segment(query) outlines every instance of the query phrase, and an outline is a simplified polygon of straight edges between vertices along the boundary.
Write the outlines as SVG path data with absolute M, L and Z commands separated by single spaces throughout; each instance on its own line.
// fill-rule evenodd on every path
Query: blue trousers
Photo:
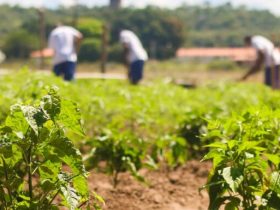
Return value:
M 56 76 L 60 76 L 63 75 L 65 81 L 70 81 L 74 79 L 75 71 L 76 67 L 76 63 L 74 62 L 67 61 L 56 65 L 55 65 L 53 70 Z
M 129 80 L 131 84 L 137 84 L 143 77 L 144 61 L 142 60 L 138 60 L 133 62 L 130 64 L 130 67 L 128 75 Z
M 265 72 L 265 84 L 271 87 L 278 89 L 280 89 L 280 66 L 278 65 L 277 67 L 276 65 L 274 69 L 273 69 L 270 67 L 266 67 Z

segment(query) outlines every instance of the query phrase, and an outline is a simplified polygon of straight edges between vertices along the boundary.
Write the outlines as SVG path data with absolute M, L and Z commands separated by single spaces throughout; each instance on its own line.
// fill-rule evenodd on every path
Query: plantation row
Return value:
M 79 80 L 74 83 L 65 83 L 57 78 L 22 71 L 15 75 L 7 76 L 0 79 L 0 121 L 1 125 L 0 144 L 0 205 L 4 209 L 57 209 L 61 206 L 66 206 L 71 209 L 92 208 L 99 209 L 98 204 L 103 201 L 98 195 L 90 193 L 86 183 L 87 170 L 98 169 L 112 175 L 115 187 L 118 183 L 119 172 L 128 171 L 137 179 L 146 181 L 138 172 L 141 168 L 157 169 L 167 165 L 172 168 L 184 163 L 191 158 L 201 158 L 213 160 L 213 167 L 207 184 L 203 187 L 209 191 L 210 199 L 209 209 L 218 209 L 225 204 L 228 209 L 269 209 L 278 208 L 280 202 L 279 147 L 280 112 L 276 109 L 280 106 L 280 94 L 260 85 L 238 84 L 216 84 L 189 90 L 171 84 L 160 82 L 137 87 L 118 81 Z

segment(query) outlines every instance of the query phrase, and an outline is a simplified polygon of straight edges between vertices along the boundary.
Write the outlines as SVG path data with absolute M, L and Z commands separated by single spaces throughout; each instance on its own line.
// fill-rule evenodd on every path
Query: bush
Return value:
M 6 54 L 8 58 L 28 58 L 31 51 L 35 50 L 38 46 L 38 39 L 35 35 L 31 34 L 24 30 L 18 30 L 20 31 L 13 32 L 11 33 L 7 36 L 3 46 L 3 50 L 5 54 Z
M 123 60 L 123 56 L 122 58 L 123 53 L 123 49 L 121 45 L 119 44 L 115 44 L 111 46 L 109 50 L 109 60 L 112 61 L 122 62 Z
M 119 39 L 119 35 L 118 33 L 119 29 L 127 29 L 131 30 L 137 34 L 142 42 L 144 47 L 153 58 L 160 59 L 165 59 L 169 58 L 174 57 L 177 50 L 184 42 L 185 33 L 184 29 L 183 24 L 179 19 L 171 15 L 167 12 L 153 8 L 149 8 L 144 9 L 132 10 L 121 10 L 115 14 L 111 21 L 112 28 L 111 32 L 112 42 L 117 43 Z
M 81 46 L 80 52 L 79 55 L 79 60 L 82 61 L 96 61 L 100 59 L 101 53 L 101 43 L 99 40 L 91 38 L 86 38 L 83 42 Z
M 77 28 L 83 35 L 86 38 L 96 38 L 101 39 L 101 38 L 103 31 L 103 23 L 100 21 L 95 19 L 85 18 L 81 18 L 78 23 Z

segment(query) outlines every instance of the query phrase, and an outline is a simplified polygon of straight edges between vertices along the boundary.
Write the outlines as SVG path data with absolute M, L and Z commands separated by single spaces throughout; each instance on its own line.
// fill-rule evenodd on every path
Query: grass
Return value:
M 170 60 L 164 61 L 159 61 L 151 60 L 146 63 L 145 68 L 144 77 L 144 81 L 147 82 L 157 80 L 162 80 L 175 81 L 181 83 L 195 84 L 199 85 L 219 80 L 226 81 L 233 81 L 241 77 L 241 76 L 245 71 L 248 67 L 241 67 L 229 61 L 219 60 L 215 60 L 210 62 L 188 61 L 174 59 Z M 11 60 L 13 61 L 8 61 L 0 65 L 0 69 L 18 70 L 26 66 L 33 70 L 38 69 L 38 63 L 34 60 Z M 94 63 L 79 63 L 77 67 L 77 72 L 100 73 L 100 63 L 96 62 Z M 126 75 L 126 71 L 125 67 L 121 64 L 117 63 L 107 63 L 107 74 L 115 74 Z M 263 79 L 262 72 L 252 77 L 249 81 L 252 81 L 261 83 Z M 51 60 L 46 61 L 45 70 L 49 72 L 52 67 Z

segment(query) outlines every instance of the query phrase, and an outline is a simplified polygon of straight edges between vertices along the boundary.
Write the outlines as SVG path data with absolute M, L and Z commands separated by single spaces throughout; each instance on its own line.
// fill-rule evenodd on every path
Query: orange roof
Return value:
M 219 57 L 223 57 L 231 59 L 235 61 L 250 61 L 255 59 L 256 55 L 255 50 L 252 48 L 182 48 L 177 51 L 176 56 L 180 58 L 188 57 L 195 58 L 208 58 Z
M 47 49 L 43 49 L 41 52 L 40 50 L 31 52 L 30 57 L 33 58 L 48 57 L 52 57 L 54 53 L 52 49 L 46 48 Z

